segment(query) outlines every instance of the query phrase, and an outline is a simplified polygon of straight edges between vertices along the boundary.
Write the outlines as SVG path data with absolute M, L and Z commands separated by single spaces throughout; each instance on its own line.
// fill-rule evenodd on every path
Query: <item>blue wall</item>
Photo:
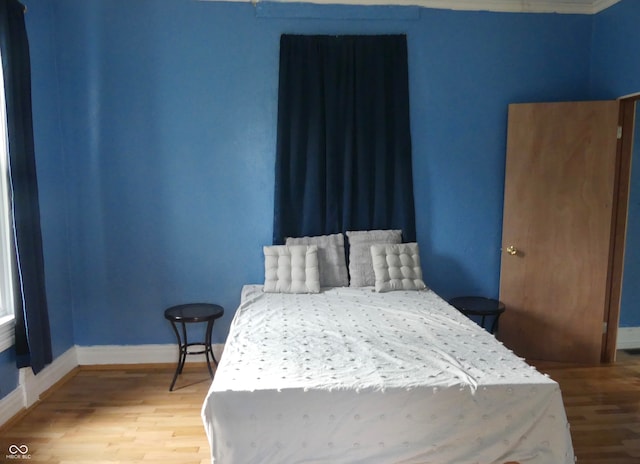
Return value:
M 640 92 L 640 60 L 638 60 L 638 50 L 640 46 L 640 29 L 637 24 L 640 19 L 640 2 L 632 0 L 624 0 L 605 10 L 594 17 L 593 27 L 591 77 L 592 83 L 592 98 L 597 99 L 617 98 L 632 93 Z
M 409 8 L 354 7 L 262 4 L 259 18 L 251 4 L 156 0 L 63 0 L 50 3 L 55 27 L 63 144 L 66 160 L 69 203 L 74 334 L 78 345 L 168 343 L 173 336 L 160 311 L 168 305 L 186 301 L 213 300 L 228 308 L 224 320 L 214 328 L 215 341 L 223 341 L 243 284 L 263 280 L 261 246 L 271 242 L 279 35 L 283 33 L 408 33 L 418 240 L 423 247 L 426 281 L 444 296 L 472 292 L 496 296 L 498 291 L 506 114 L 508 102 L 584 98 L 588 96 L 590 16 L 467 13 Z
M 592 62 L 592 84 L 594 98 L 614 98 L 640 91 L 640 61 L 637 54 L 640 49 L 640 28 L 638 24 L 640 17 L 640 2 L 632 0 L 624 0 L 596 16 L 594 23 Z M 640 327 L 640 250 L 640 141 L 640 118 L 637 117 L 634 150 L 632 167 L 628 222 L 620 322 L 621 327 Z
M 410 7 L 365 7 L 267 4 L 223 3 L 180 0 L 29 0 L 27 18 L 34 74 L 34 120 L 39 173 L 42 186 L 46 262 L 56 356 L 72 345 L 173 343 L 173 335 L 160 313 L 164 307 L 184 301 L 212 300 L 226 307 L 225 318 L 215 325 L 214 341 L 223 342 L 243 284 L 263 281 L 262 245 L 271 242 L 279 35 L 283 33 L 328 34 L 407 33 L 408 39 L 417 226 L 426 282 L 444 297 L 465 293 L 498 294 L 507 105 L 512 102 L 586 99 L 590 97 L 591 47 L 594 17 L 583 15 L 517 14 L 433 10 Z M 598 15 L 596 31 L 608 27 Z
M 13 347 L 0 353 L 0 399 L 12 392 L 18 384 L 19 371 L 16 368 L 15 349 Z
M 640 277 L 640 105 L 636 103 L 635 143 L 633 147 L 631 181 L 631 186 L 628 211 L 627 234 L 625 248 L 625 260 L 623 280 L 623 288 L 621 304 L 620 327 L 640 327 L 640 287 L 639 283 Z
M 36 8 L 32 15 L 29 11 L 29 22 L 30 48 L 32 64 L 32 84 L 33 114 L 38 181 L 44 254 L 46 269 L 46 284 L 51 330 L 55 335 L 52 340 L 54 358 L 63 353 L 74 344 L 72 317 L 73 296 L 71 288 L 71 272 L 69 262 L 71 247 L 69 232 L 69 211 L 67 187 L 69 180 L 64 151 L 64 141 L 61 136 L 60 106 L 61 102 L 57 88 L 57 71 L 55 40 L 55 30 L 50 6 L 45 3 L 43 8 Z M 35 29 L 39 34 L 31 33 Z

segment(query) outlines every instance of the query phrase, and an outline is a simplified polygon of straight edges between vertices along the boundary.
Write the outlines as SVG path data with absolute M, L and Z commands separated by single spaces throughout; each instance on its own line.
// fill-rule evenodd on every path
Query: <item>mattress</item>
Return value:
M 260 286 L 245 286 L 216 374 L 201 410 L 214 464 L 279 463 L 374 463 L 501 464 L 509 462 L 551 464 L 571 464 L 575 460 L 559 385 L 517 357 L 481 327 L 466 318 L 432 291 L 398 291 L 378 294 L 371 288 L 325 288 L 319 295 L 264 293 Z

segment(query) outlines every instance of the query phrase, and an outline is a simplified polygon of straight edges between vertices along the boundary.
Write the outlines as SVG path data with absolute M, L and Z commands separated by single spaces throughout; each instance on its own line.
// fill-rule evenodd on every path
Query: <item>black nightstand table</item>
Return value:
M 499 317 L 505 310 L 505 305 L 501 302 L 495 299 L 476 296 L 466 296 L 462 297 L 455 297 L 448 302 L 466 316 L 481 316 L 481 321 L 480 325 L 485 329 L 485 318 L 493 316 L 494 318 L 490 331 L 493 335 L 497 331 L 498 327 Z
M 178 340 L 179 352 L 179 358 L 177 367 L 169 390 L 172 391 L 178 376 L 182 372 L 187 355 L 194 355 L 205 354 L 207 365 L 211 378 L 213 378 L 213 372 L 210 360 L 211 357 L 216 366 L 218 364 L 213 353 L 211 340 L 214 321 L 223 316 L 224 310 L 221 306 L 209 303 L 191 303 L 174 306 L 169 308 L 164 311 L 164 316 L 170 322 Z M 187 336 L 186 323 L 202 323 L 207 322 L 204 342 L 189 342 Z M 190 351 L 189 348 L 197 345 L 203 349 L 196 351 Z M 180 323 L 181 327 L 182 337 L 178 329 L 175 323 Z

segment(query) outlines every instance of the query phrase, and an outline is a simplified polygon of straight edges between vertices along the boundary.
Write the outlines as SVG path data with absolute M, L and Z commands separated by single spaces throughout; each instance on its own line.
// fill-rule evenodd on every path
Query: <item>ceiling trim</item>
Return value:
M 615 4 L 619 2 L 621 0 L 594 0 L 593 3 L 594 14 L 604 10 Z
M 572 14 L 595 14 L 606 9 L 620 1 L 621 0 L 307 0 L 303 1 L 297 0 L 248 0 L 255 4 L 264 1 L 273 1 L 273 3 L 304 3 L 327 4 L 370 5 L 387 5 L 418 6 L 428 8 L 452 10 L 506 12 L 513 13 L 549 13 Z M 246 0 L 228 0 L 245 2 Z

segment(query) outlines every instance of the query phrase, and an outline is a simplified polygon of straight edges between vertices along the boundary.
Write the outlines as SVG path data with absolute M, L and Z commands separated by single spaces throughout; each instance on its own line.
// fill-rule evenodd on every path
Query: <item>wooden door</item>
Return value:
M 607 317 L 609 280 L 616 174 L 616 150 L 619 107 L 617 101 L 560 103 L 516 104 L 509 106 L 500 291 L 500 298 L 507 308 L 500 321 L 499 338 L 516 353 L 528 359 L 593 363 L 600 362 L 603 343 L 603 322 Z

